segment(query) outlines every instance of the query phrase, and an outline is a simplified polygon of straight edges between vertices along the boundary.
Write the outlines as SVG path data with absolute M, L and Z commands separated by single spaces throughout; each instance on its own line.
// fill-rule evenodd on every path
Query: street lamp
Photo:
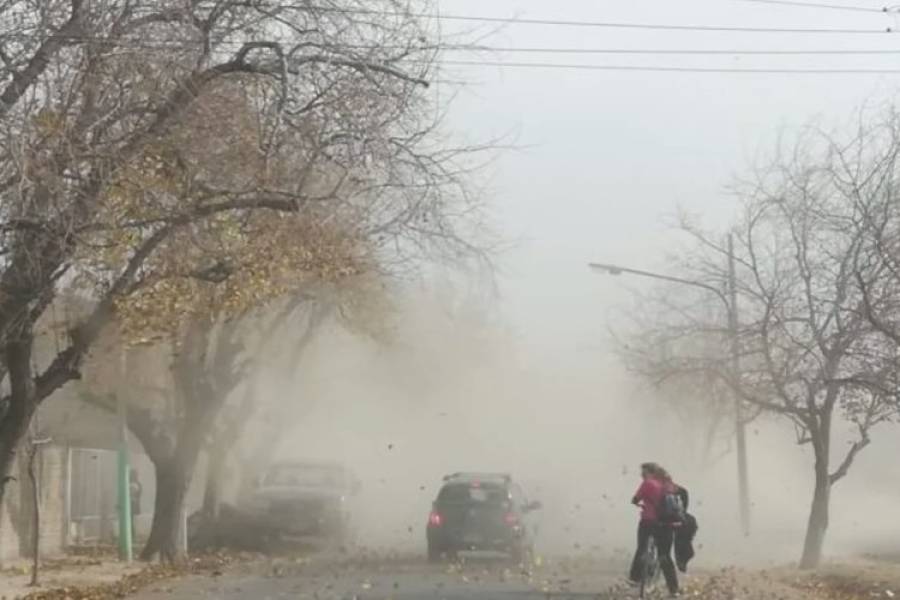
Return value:
M 680 284 L 701 288 L 716 294 L 719 299 L 723 301 L 727 311 L 731 313 L 730 303 L 727 297 L 719 290 L 714 286 L 700 282 L 667 275 L 610 264 L 598 263 L 590 263 L 589 267 L 595 270 L 604 272 L 610 275 L 616 276 L 627 274 L 657 279 Z
M 728 239 L 729 275 L 728 296 L 714 286 L 698 281 L 616 265 L 600 263 L 589 263 L 591 269 L 615 276 L 625 274 L 650 278 L 702 289 L 716 295 L 724 304 L 728 318 L 732 376 L 736 382 L 740 372 L 738 337 L 738 316 L 733 240 L 730 235 Z M 733 391 L 735 420 L 735 431 L 737 451 L 737 460 L 739 507 L 742 530 L 745 536 L 750 535 L 750 509 L 748 468 L 745 423 L 744 422 L 742 401 L 737 391 Z

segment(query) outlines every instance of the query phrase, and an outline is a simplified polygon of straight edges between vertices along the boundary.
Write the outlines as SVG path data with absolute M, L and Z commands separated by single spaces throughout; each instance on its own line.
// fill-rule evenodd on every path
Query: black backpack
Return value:
M 671 524 L 683 522 L 685 520 L 686 510 L 684 503 L 677 487 L 669 491 L 665 491 L 661 500 L 658 513 L 658 517 L 661 522 Z

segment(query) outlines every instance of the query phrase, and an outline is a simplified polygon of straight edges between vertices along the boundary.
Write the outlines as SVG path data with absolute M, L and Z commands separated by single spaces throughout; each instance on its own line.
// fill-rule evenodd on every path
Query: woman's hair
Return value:
M 656 463 L 649 462 L 651 463 L 643 463 L 641 466 L 642 471 L 647 471 L 650 475 L 659 480 L 667 483 L 672 482 L 672 479 L 668 472 L 662 467 Z

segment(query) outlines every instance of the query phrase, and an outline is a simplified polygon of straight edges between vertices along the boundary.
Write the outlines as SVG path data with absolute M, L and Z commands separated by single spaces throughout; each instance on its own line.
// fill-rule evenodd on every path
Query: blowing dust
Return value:
M 631 380 L 612 357 L 599 364 L 597 355 L 550 356 L 524 349 L 515 334 L 481 311 L 452 311 L 429 295 L 415 295 L 400 308 L 396 331 L 387 344 L 351 336 L 334 325 L 319 334 L 297 373 L 258 392 L 277 395 L 291 406 L 293 426 L 278 450 L 279 458 L 340 460 L 354 470 L 362 482 L 361 492 L 353 501 L 360 545 L 405 553 L 424 553 L 425 522 L 443 475 L 456 471 L 505 471 L 520 481 L 531 499 L 543 502 L 537 551 L 545 555 L 599 554 L 623 557 L 632 551 L 638 510 L 628 502 L 638 484 L 638 464 L 650 460 L 661 462 L 691 493 L 691 510 L 700 521 L 698 563 L 708 566 L 785 564 L 799 558 L 812 488 L 812 464 L 809 449 L 795 445 L 792 431 L 770 417 L 751 424 L 749 447 L 752 505 L 752 536 L 745 539 L 739 528 L 734 457 L 726 445 L 715 449 L 720 458 L 708 461 L 700 452 L 703 426 L 675 419 L 651 390 Z M 830 558 L 876 550 L 900 535 L 900 520 L 896 519 L 899 435 L 887 425 L 861 456 L 848 478 L 835 486 L 827 551 Z M 842 447 L 843 425 L 836 425 L 835 453 Z

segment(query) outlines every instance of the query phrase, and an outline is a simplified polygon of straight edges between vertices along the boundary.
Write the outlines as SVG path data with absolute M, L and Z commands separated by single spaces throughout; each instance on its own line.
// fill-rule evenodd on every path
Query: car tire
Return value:
M 518 565 L 528 566 L 533 560 L 534 551 L 532 546 L 522 543 L 517 543 L 510 550 L 510 558 Z
M 442 552 L 440 548 L 434 545 L 430 544 L 428 546 L 427 557 L 429 563 L 437 563 L 441 561 L 442 556 Z

